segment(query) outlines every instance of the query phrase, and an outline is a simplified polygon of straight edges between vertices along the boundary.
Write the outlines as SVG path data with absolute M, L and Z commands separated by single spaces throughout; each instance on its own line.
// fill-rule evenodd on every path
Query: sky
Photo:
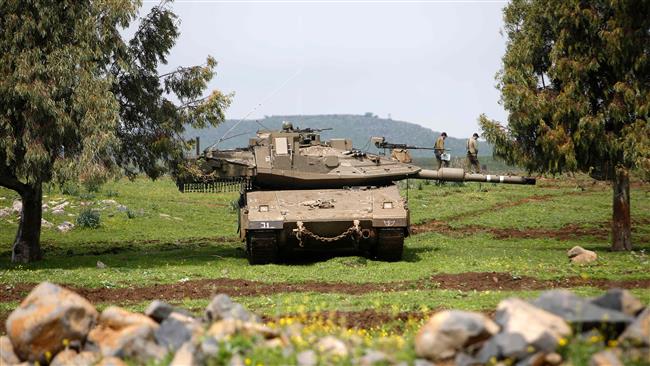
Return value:
M 478 130 L 477 118 L 482 113 L 503 122 L 507 115 L 500 104 L 495 78 L 505 49 L 505 39 L 500 33 L 502 26 L 502 9 L 507 3 L 499 1 L 340 1 L 238 1 L 178 0 L 171 6 L 180 19 L 180 36 L 168 59 L 169 64 L 161 67 L 162 73 L 178 66 L 204 63 L 207 54 L 218 60 L 217 73 L 209 88 L 235 94 L 232 104 L 226 113 L 228 119 L 262 118 L 266 115 L 313 114 L 360 114 L 371 112 L 379 116 L 417 123 L 437 131 L 447 131 L 451 136 L 466 137 Z M 159 3 L 145 1 L 142 12 Z

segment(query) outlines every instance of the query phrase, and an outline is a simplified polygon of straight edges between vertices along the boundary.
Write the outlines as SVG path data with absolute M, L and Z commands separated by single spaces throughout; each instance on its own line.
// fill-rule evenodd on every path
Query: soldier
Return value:
M 440 136 L 437 139 L 434 146 L 434 153 L 438 164 L 437 169 L 440 169 L 443 165 L 446 167 L 450 166 L 448 161 L 443 161 L 441 156 L 444 152 L 445 150 L 444 145 L 444 141 L 447 137 L 447 136 L 446 132 L 442 132 Z
M 471 138 L 467 142 L 467 152 L 468 166 L 468 170 L 475 173 L 480 173 L 480 167 L 478 159 L 478 145 L 477 140 L 480 136 L 476 133 L 474 133 Z

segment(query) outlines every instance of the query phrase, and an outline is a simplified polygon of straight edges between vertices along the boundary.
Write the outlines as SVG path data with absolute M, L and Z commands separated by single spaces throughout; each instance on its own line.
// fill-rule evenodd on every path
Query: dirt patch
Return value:
M 494 228 L 475 225 L 471 225 L 458 228 L 453 227 L 446 222 L 433 220 L 425 223 L 412 226 L 411 231 L 414 234 L 430 232 L 436 232 L 451 236 L 462 236 L 480 233 L 487 233 L 492 235 L 498 239 L 520 238 L 524 239 L 535 238 L 551 238 L 561 240 L 567 240 L 585 237 L 591 237 L 603 240 L 607 240 L 610 232 L 610 228 L 605 226 L 593 227 L 585 227 L 574 224 L 570 224 L 558 229 L 540 228 L 514 229 L 516 228 Z
M 235 279 L 211 279 L 191 280 L 183 283 L 161 284 L 143 287 L 121 288 L 85 288 L 69 287 L 94 303 L 119 303 L 145 301 L 157 299 L 170 301 L 188 298 L 193 299 L 209 298 L 218 293 L 223 293 L 233 296 L 257 296 L 284 293 L 315 292 L 320 293 L 335 293 L 357 295 L 375 292 L 390 292 L 411 290 L 450 289 L 467 291 L 500 290 L 542 290 L 556 288 L 569 288 L 582 286 L 595 287 L 604 289 L 614 287 L 629 288 L 650 288 L 650 279 L 628 280 L 585 279 L 578 277 L 572 277 L 556 280 L 541 280 L 526 276 L 514 277 L 508 273 L 490 272 L 470 272 L 454 274 L 437 274 L 423 280 L 378 283 L 307 282 L 299 283 L 272 283 Z M 23 299 L 35 284 L 22 283 L 5 287 L 0 294 L 0 302 L 17 301 Z

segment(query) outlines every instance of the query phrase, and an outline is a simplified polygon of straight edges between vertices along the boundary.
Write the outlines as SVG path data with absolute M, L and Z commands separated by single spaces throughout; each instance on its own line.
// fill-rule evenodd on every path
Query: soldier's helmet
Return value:
M 289 131 L 293 130 L 293 126 L 291 122 L 285 121 L 283 121 L 282 124 L 282 129 L 286 131 Z

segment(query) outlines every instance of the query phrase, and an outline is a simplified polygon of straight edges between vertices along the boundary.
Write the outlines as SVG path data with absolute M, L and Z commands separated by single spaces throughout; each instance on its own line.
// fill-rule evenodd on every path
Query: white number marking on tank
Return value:
M 266 229 L 270 228 L 270 223 L 268 222 L 261 222 L 260 224 L 262 229 Z

